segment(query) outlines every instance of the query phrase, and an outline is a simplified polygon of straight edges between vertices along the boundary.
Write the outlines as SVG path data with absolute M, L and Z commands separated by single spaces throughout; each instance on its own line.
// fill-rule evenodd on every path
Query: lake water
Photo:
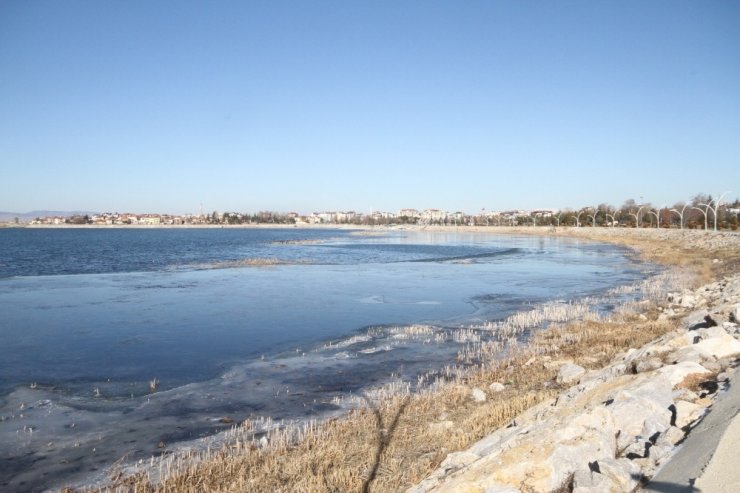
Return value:
M 644 277 L 651 267 L 635 263 L 622 248 L 552 237 L 512 237 L 459 233 L 394 232 L 372 233 L 322 229 L 4 229 L 0 236 L 0 490 L 34 491 L 78 481 L 125 456 L 128 461 L 163 452 L 157 444 L 197 439 L 228 427 L 227 421 L 263 416 L 289 420 L 341 411 L 336 398 L 387 381 L 391 374 L 410 379 L 453 362 L 461 345 L 451 338 L 409 337 L 409 326 L 424 324 L 438 334 L 497 319 L 549 300 L 570 300 L 598 294 Z M 156 393 L 148 384 L 157 379 Z

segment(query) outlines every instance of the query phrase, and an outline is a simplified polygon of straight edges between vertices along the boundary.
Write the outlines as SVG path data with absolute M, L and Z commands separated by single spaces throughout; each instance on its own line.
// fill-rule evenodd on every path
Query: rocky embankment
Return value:
M 737 374 L 735 368 L 740 360 L 740 276 L 736 275 L 694 290 L 669 295 L 660 317 L 680 317 L 680 327 L 645 346 L 617 356 L 610 365 L 600 370 L 588 371 L 572 363 L 563 362 L 558 375 L 559 381 L 575 383 L 567 391 L 524 412 L 507 426 L 492 433 L 465 451 L 450 454 L 437 470 L 407 493 L 438 492 L 502 493 L 570 491 L 579 492 L 607 491 L 630 492 L 654 476 L 658 468 L 665 463 Z

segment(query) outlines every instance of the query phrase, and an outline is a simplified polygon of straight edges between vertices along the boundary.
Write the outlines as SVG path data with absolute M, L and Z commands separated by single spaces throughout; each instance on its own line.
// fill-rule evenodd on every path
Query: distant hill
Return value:
M 62 211 L 40 210 L 31 211 L 23 213 L 15 212 L 0 211 L 0 222 L 12 222 L 17 217 L 19 221 L 24 223 L 29 222 L 38 217 L 53 216 L 63 216 L 68 217 L 74 215 L 89 215 L 96 214 L 96 212 L 90 211 Z

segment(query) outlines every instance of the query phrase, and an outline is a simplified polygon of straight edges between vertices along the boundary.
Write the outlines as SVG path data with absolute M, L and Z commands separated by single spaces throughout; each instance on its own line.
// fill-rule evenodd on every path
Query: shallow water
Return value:
M 26 492 L 74 482 L 125 456 L 132 460 L 163 452 L 156 445 L 197 438 L 228 427 L 229 421 L 261 416 L 291 419 L 340 411 L 336 398 L 386 381 L 392 374 L 409 379 L 452 362 L 462 344 L 434 335 L 505 316 L 540 302 L 594 295 L 645 276 L 647 267 L 630 262 L 624 249 L 557 238 L 412 233 L 366 236 L 339 230 L 0 230 L 0 306 L 2 310 L 0 358 L 0 487 Z M 431 333 L 407 331 L 411 324 L 428 324 Z M 269 259 L 268 265 L 244 265 L 247 259 Z M 158 392 L 150 393 L 149 380 L 159 380 Z

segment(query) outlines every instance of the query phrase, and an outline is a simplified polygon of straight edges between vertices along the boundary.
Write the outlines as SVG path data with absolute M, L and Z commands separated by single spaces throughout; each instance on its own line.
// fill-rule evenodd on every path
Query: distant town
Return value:
M 30 221 L 30 225 L 61 225 L 68 224 L 117 225 L 189 225 L 270 224 L 345 224 L 368 225 L 409 224 L 436 225 L 473 225 L 502 219 L 510 224 L 519 223 L 528 218 L 548 218 L 559 212 L 555 210 L 483 212 L 478 215 L 472 215 L 461 212 L 450 212 L 437 209 L 428 209 L 420 211 L 415 209 L 403 209 L 396 213 L 376 211 L 371 213 L 363 213 L 352 211 L 336 211 L 314 212 L 310 214 L 300 214 L 296 212 L 284 213 L 265 211 L 252 214 L 232 212 L 213 212 L 209 214 L 194 214 L 180 215 L 158 214 L 108 213 L 63 216 L 59 215 L 38 217 Z
M 20 219 L 16 217 L 5 221 L 5 226 L 42 225 L 48 226 L 61 225 L 137 226 L 220 225 L 278 224 L 287 225 L 310 225 L 325 224 L 369 226 L 376 225 L 406 225 L 485 226 L 598 226 L 667 227 L 705 229 L 737 229 L 740 222 L 740 201 L 727 203 L 708 195 L 700 194 L 685 202 L 679 202 L 671 206 L 654 207 L 648 203 L 638 203 L 631 199 L 618 208 L 606 204 L 578 209 L 546 209 L 490 211 L 483 209 L 477 214 L 430 209 L 419 210 L 411 208 L 405 208 L 395 212 L 374 211 L 370 213 L 350 211 L 326 211 L 307 214 L 264 211 L 255 213 L 217 212 L 179 215 L 152 213 L 143 214 L 119 212 L 59 214 Z

